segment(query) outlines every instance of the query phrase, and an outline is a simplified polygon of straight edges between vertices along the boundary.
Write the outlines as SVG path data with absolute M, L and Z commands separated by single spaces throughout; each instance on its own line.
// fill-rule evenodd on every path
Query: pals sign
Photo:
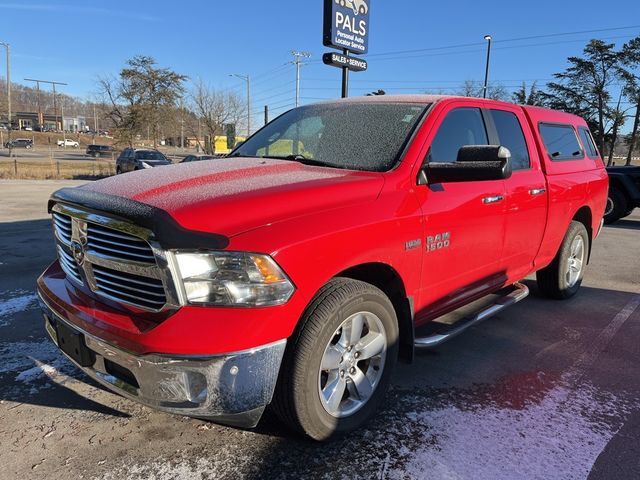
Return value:
M 370 0 L 325 0 L 324 13 L 323 45 L 339 49 L 344 49 L 356 54 L 366 54 L 368 50 L 369 18 L 370 17 Z

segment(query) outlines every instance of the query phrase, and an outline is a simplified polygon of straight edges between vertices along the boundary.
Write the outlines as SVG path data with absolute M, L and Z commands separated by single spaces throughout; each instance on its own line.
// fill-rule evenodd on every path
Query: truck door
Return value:
M 504 180 L 451 182 L 421 186 L 416 190 L 423 211 L 425 229 L 423 239 L 426 251 L 422 267 L 422 289 L 420 306 L 429 306 L 429 312 L 444 310 L 471 297 L 479 296 L 505 280 L 505 274 L 500 271 L 504 231 L 505 195 Z M 470 102 L 462 103 L 453 102 L 436 119 L 435 131 L 431 140 L 427 139 L 427 150 L 425 162 L 456 162 L 458 150 L 465 145 L 489 145 L 489 140 L 483 114 L 480 108 L 468 106 Z M 416 316 L 419 323 L 420 311 L 416 311 Z
M 512 176 L 505 180 L 506 192 L 506 214 L 505 239 L 502 257 L 502 267 L 511 281 L 517 281 L 532 271 L 534 260 L 541 244 L 546 222 L 548 193 L 545 177 L 541 169 L 541 160 L 538 155 L 534 140 L 523 113 L 518 107 L 502 106 L 488 110 L 489 132 L 492 142 L 506 147 L 511 151 Z

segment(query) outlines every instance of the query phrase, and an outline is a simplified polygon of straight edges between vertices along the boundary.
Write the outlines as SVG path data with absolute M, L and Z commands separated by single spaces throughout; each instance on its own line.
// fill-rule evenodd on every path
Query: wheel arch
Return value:
M 370 262 L 350 267 L 338 273 L 335 277 L 348 278 L 368 283 L 380 289 L 390 300 L 396 312 L 400 337 L 399 359 L 406 363 L 412 363 L 414 354 L 413 298 L 407 296 L 404 282 L 400 274 L 390 265 L 379 262 Z
M 587 263 L 590 259 L 593 240 L 593 216 L 590 207 L 585 205 L 580 208 L 573 216 L 572 221 L 576 221 L 582 223 L 585 227 L 587 231 L 589 240 L 588 252 Z

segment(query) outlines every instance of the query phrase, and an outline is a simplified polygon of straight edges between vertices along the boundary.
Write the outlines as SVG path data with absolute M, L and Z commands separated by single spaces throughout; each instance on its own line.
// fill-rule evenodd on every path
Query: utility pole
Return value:
M 291 54 L 294 56 L 295 60 L 289 63 L 296 65 L 296 85 L 295 106 L 298 107 L 300 100 L 300 67 L 304 64 L 301 58 L 310 58 L 311 54 L 308 52 L 295 51 L 291 51 Z
M 36 83 L 37 93 L 38 115 L 38 125 L 41 132 L 43 128 L 43 126 L 44 120 L 43 119 L 41 107 L 40 90 L 40 80 L 39 80 L 24 78 L 25 81 L 31 81 Z
M 58 119 L 57 110 L 57 100 L 56 85 L 60 85 L 67 86 L 68 84 L 62 82 L 46 80 L 38 79 L 28 79 L 24 79 L 28 81 L 35 82 L 38 86 L 38 92 L 39 90 L 39 84 L 42 83 L 51 84 L 53 88 L 54 104 L 54 113 L 56 126 L 56 130 L 58 128 L 58 124 L 57 119 Z M 63 120 L 61 126 L 63 131 L 64 129 Z
M 197 149 L 198 153 L 200 153 L 201 145 L 201 119 L 199 115 L 198 118 L 198 125 L 197 142 Z
M 239 78 L 246 81 L 247 85 L 247 139 L 251 134 L 251 100 L 250 75 L 230 74 L 230 76 Z
M 66 132 L 64 126 L 64 103 L 62 100 L 61 105 L 61 115 L 62 123 L 63 141 L 64 143 L 62 147 L 66 149 Z
M 492 39 L 491 35 L 485 35 L 484 38 L 488 43 L 487 52 L 485 72 L 485 76 L 483 90 L 483 98 L 487 98 L 488 88 L 489 69 L 490 61 L 491 45 Z
M 180 102 L 181 118 L 181 150 L 184 150 L 184 110 L 182 98 Z
M 98 125 L 96 109 L 95 103 L 93 104 L 94 124 L 93 142 L 95 145 L 95 140 L 96 136 L 98 133 Z
M 8 142 L 11 142 L 12 124 L 12 117 L 11 94 L 11 86 L 10 63 L 10 44 L 4 42 L 0 42 L 0 45 L 4 46 L 6 50 L 6 58 L 7 90 L 8 112 L 7 116 L 8 124 Z M 11 154 L 11 147 L 10 152 Z

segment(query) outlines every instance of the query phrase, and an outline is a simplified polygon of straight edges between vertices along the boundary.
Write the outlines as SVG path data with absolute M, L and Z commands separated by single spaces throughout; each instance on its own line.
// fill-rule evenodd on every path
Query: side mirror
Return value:
M 510 160 L 511 154 L 507 147 L 499 146 L 473 145 L 463 147 L 459 149 L 456 162 L 450 163 L 428 163 L 422 168 L 418 180 L 418 185 L 434 184 L 450 182 L 482 181 L 507 179 L 512 175 L 512 169 Z

